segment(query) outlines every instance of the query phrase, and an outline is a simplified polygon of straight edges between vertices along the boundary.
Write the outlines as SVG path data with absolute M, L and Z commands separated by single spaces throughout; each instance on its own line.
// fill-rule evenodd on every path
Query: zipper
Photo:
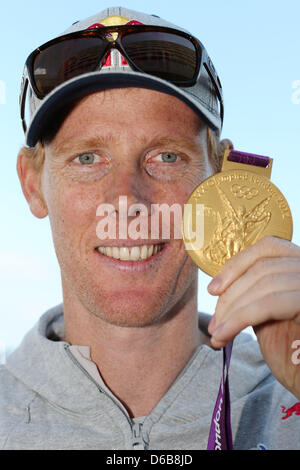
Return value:
M 143 424 L 141 423 L 133 423 L 132 426 L 132 446 L 134 450 L 144 450 L 148 447 L 147 446 L 142 436 L 142 430 Z
M 133 423 L 128 414 L 120 404 L 117 399 L 110 395 L 103 389 L 101 387 L 86 370 L 74 356 L 69 349 L 69 345 L 65 343 L 64 348 L 67 354 L 71 360 L 85 375 L 88 378 L 95 384 L 101 394 L 102 392 L 106 397 L 110 398 L 123 414 L 126 418 L 131 428 L 132 432 L 132 445 L 133 449 L 138 450 L 144 450 L 147 448 L 142 436 L 142 423 Z

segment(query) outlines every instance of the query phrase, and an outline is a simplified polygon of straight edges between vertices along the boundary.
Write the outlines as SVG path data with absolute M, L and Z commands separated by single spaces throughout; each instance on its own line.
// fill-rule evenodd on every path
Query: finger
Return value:
M 219 295 L 223 292 L 238 278 L 243 274 L 261 258 L 298 257 L 300 261 L 300 248 L 289 241 L 273 237 L 265 237 L 253 245 L 246 248 L 229 259 L 220 270 L 216 277 L 211 282 L 208 287 L 208 291 L 213 295 Z
M 300 273 L 300 258 L 285 258 L 263 258 L 259 260 L 252 266 L 239 278 L 232 283 L 219 297 L 216 307 L 214 316 L 212 318 L 208 328 L 209 333 L 212 334 L 212 326 L 215 328 L 222 322 L 226 313 L 234 310 L 234 303 L 244 295 L 247 294 L 251 294 L 251 301 L 255 300 L 252 294 L 256 293 L 251 289 L 257 284 L 260 289 L 265 288 L 272 283 L 272 275 L 274 275 L 273 281 L 280 273 Z M 291 281 L 294 287 L 294 281 L 287 278 L 287 282 Z M 248 301 L 244 301 L 241 303 L 246 304 L 250 302 L 250 297 Z M 270 287 L 269 287 L 266 293 L 270 293 Z M 295 290 L 289 287 L 287 287 L 287 290 Z M 258 296 L 261 297 L 262 295 L 260 291 Z M 266 276 L 265 280 L 262 279 Z
M 215 311 L 215 327 L 225 319 L 231 312 L 256 301 L 258 299 L 273 292 L 300 290 L 300 264 L 298 260 L 298 272 L 269 272 L 268 274 L 264 274 L 260 277 L 256 278 L 254 274 L 249 271 L 255 270 L 255 267 L 252 268 L 236 281 L 219 297 Z M 283 265 L 282 269 L 287 269 L 287 267 Z M 288 263 L 289 265 L 293 263 Z
M 254 302 L 236 310 L 214 331 L 211 340 L 214 347 L 222 347 L 226 344 L 232 341 L 235 336 L 244 329 L 249 326 L 257 326 L 269 321 L 294 320 L 296 324 L 300 324 L 300 290 L 292 291 L 272 292 Z

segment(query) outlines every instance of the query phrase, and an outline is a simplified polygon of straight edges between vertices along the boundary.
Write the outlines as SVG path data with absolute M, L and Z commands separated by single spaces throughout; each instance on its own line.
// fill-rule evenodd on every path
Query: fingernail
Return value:
M 221 285 L 221 279 L 217 277 L 216 277 L 208 284 L 207 289 L 209 293 L 213 293 L 217 291 Z
M 225 324 L 225 322 L 222 322 L 214 332 L 213 335 L 214 338 L 218 337 L 222 331 Z

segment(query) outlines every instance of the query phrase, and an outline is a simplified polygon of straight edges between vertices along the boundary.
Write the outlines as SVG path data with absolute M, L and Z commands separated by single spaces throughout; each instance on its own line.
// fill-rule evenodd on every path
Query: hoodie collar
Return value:
M 49 310 L 40 318 L 38 322 L 27 334 L 20 345 L 7 359 L 6 368 L 26 386 L 43 397 L 50 402 L 73 412 L 95 414 L 101 407 L 99 388 L 70 360 L 66 352 L 67 342 L 61 340 L 64 336 L 64 327 L 63 306 L 60 305 Z M 84 400 L 79 398 L 84 396 Z
M 97 381 L 91 379 L 84 371 L 84 367 L 79 367 L 66 352 L 70 344 L 60 339 L 64 337 L 64 324 L 63 305 L 61 304 L 47 311 L 27 334 L 20 345 L 7 359 L 6 368 L 26 386 L 43 397 L 49 402 L 76 413 L 83 413 L 90 416 L 103 410 L 103 402 Z M 221 379 L 222 367 L 222 351 L 216 351 L 205 345 L 200 345 L 163 397 L 151 413 L 160 415 L 164 413 L 166 404 L 186 388 L 191 380 L 198 382 L 202 394 L 208 392 L 207 401 L 214 392 L 214 384 Z M 260 353 L 258 343 L 249 335 L 241 334 L 235 339 L 230 370 L 230 385 L 232 401 L 240 398 L 245 395 L 270 374 Z M 199 313 L 199 328 L 205 332 L 210 316 Z

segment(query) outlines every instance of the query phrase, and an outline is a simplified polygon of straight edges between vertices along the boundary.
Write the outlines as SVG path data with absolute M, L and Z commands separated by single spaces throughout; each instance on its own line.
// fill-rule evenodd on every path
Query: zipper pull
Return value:
M 132 428 L 132 446 L 134 450 L 145 450 L 146 448 L 146 444 L 143 439 L 142 434 L 142 423 L 133 423 Z

